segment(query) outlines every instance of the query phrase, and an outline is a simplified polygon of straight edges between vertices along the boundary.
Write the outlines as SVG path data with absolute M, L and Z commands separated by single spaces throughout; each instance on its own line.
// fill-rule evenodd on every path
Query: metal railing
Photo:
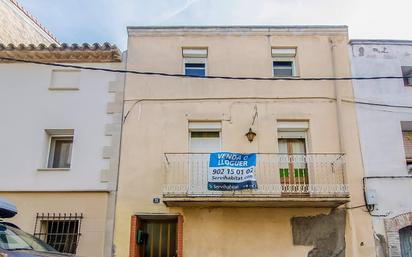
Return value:
M 163 186 L 163 197 L 215 197 L 219 196 L 226 197 L 344 197 L 348 196 L 348 188 L 344 181 L 345 163 L 344 154 L 331 154 L 327 153 L 315 154 L 297 154 L 261 153 L 257 154 L 255 174 L 258 186 L 258 189 L 252 189 L 236 191 L 211 191 L 207 189 L 208 180 L 207 182 L 209 167 L 209 153 L 165 153 L 165 182 Z

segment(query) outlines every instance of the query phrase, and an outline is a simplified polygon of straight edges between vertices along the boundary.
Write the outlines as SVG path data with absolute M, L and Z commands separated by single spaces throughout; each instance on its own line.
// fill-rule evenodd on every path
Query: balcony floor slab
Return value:
M 245 207 L 287 207 L 285 208 L 294 207 L 302 207 L 331 208 L 339 206 L 350 201 L 350 196 L 345 196 L 343 197 L 283 197 L 285 198 L 276 197 L 248 198 L 244 197 L 240 198 L 226 197 L 164 197 L 163 202 L 169 207 Z

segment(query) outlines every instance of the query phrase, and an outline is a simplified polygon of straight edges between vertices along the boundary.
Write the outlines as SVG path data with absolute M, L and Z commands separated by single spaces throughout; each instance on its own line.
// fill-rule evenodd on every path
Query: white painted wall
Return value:
M 0 64 L 0 169 L 0 191 L 69 191 L 108 190 L 108 183 L 101 182 L 101 171 L 109 168 L 110 160 L 102 158 L 104 146 L 111 146 L 111 137 L 105 135 L 105 128 L 107 124 L 113 123 L 113 116 L 107 113 L 108 103 L 114 101 L 114 94 L 108 92 L 109 82 L 114 81 L 119 77 L 113 73 L 88 71 L 81 70 L 80 75 L 79 90 L 61 91 L 52 91 L 48 89 L 51 81 L 52 67 L 30 64 Z M 74 141 L 70 171 L 38 171 L 37 169 L 46 167 L 48 144 L 47 135 L 44 129 L 74 129 Z M 116 67 L 117 63 L 109 63 L 107 64 L 83 64 L 92 66 Z
M 370 106 L 357 104 L 358 122 L 363 159 L 366 176 L 386 176 L 409 175 L 406 167 L 402 136 L 401 121 L 412 121 L 412 109 Z M 364 41 L 352 41 L 351 48 L 352 69 L 353 75 L 358 77 L 375 76 L 402 76 L 401 66 L 412 66 L 412 42 Z M 380 215 L 388 214 L 387 219 L 403 213 L 412 212 L 412 202 L 409 198 L 412 194 L 412 179 L 380 179 L 367 180 L 367 188 L 376 190 L 378 203 L 373 214 Z M 353 83 L 356 100 L 398 105 L 405 105 L 412 106 L 412 87 L 405 87 L 402 79 L 396 80 L 376 80 L 354 81 Z M 376 233 L 384 234 L 383 218 L 374 218 Z

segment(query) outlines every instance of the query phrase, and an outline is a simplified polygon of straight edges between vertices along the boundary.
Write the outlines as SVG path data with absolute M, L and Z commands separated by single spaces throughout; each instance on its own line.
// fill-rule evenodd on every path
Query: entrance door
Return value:
M 145 257 L 177 257 L 177 229 L 177 222 L 174 220 L 142 220 L 142 228 L 145 238 L 142 247 L 140 247 L 140 256 Z
M 304 194 L 308 193 L 308 186 L 309 182 L 308 177 L 308 173 L 306 161 L 306 157 L 305 138 L 279 138 L 278 141 L 279 151 L 280 155 L 279 159 L 280 159 L 279 163 L 280 167 L 279 171 L 280 173 L 280 179 L 282 186 L 282 194 Z
M 412 226 L 409 226 L 404 228 L 399 231 L 400 236 L 401 254 L 402 257 L 412 257 Z

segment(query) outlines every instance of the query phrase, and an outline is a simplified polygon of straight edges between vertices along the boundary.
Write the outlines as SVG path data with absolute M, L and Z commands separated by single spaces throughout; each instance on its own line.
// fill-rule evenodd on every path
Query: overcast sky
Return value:
M 117 44 L 122 50 L 126 48 L 126 26 L 153 25 L 312 25 L 348 25 L 351 39 L 371 38 L 376 39 L 412 39 L 411 16 L 412 0 L 264 0 L 69 0 L 18 0 L 28 10 L 62 42 L 75 43 L 111 42 Z

